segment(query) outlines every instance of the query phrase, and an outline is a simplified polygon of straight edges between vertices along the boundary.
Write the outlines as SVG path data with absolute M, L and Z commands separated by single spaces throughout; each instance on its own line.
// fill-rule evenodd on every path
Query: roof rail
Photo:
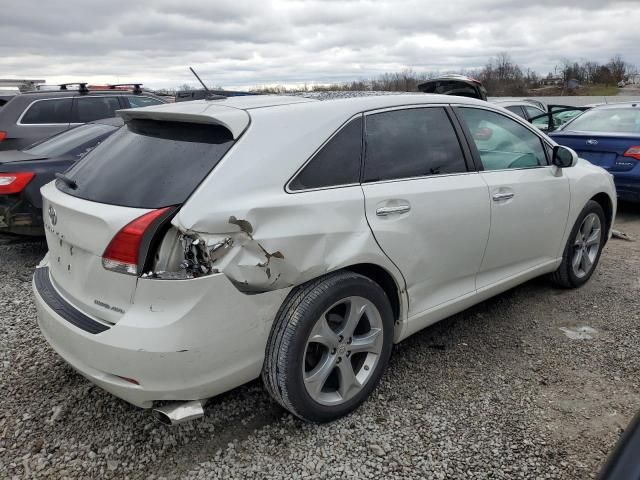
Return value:
M 131 86 L 133 87 L 133 93 L 136 94 L 140 94 L 143 92 L 141 88 L 142 84 L 143 83 L 123 83 L 121 84 L 109 84 L 108 87 L 110 89 L 116 89 L 116 87 Z
M 87 82 L 71 82 L 69 83 L 59 84 L 60 90 L 68 90 L 67 86 L 74 85 L 78 85 L 78 91 L 82 93 L 88 93 L 89 89 L 87 87 Z

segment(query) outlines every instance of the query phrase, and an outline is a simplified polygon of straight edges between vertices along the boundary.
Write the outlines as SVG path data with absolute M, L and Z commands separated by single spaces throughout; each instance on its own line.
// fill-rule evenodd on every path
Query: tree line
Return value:
M 627 80 L 630 76 L 638 74 L 638 68 L 625 61 L 620 55 L 615 55 L 607 62 L 602 64 L 591 60 L 576 60 L 564 59 L 555 67 L 554 71 L 543 76 L 532 70 L 523 68 L 514 61 L 508 53 L 504 52 L 490 59 L 482 69 L 451 71 L 445 73 L 458 73 L 477 78 L 482 82 L 490 96 L 517 96 L 528 95 L 537 89 L 552 87 L 565 90 L 576 84 L 587 86 L 592 85 L 615 86 L 619 81 Z M 289 93 L 303 91 L 396 91 L 409 92 L 418 90 L 418 85 L 429 79 L 439 77 L 442 72 L 417 72 L 412 69 L 406 69 L 399 72 L 385 73 L 372 78 L 320 85 L 305 85 L 297 87 L 277 86 L 259 87 L 252 90 L 261 93 Z

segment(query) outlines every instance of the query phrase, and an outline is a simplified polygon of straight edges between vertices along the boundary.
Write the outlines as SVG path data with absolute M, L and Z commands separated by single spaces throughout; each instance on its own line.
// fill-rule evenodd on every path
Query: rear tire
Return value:
M 349 271 L 340 271 L 303 284 L 292 290 L 277 314 L 268 342 L 262 377 L 267 390 L 274 399 L 293 414 L 306 421 L 325 422 L 344 416 L 359 406 L 375 388 L 387 365 L 391 353 L 394 321 L 390 302 L 382 288 L 369 278 Z
M 577 288 L 585 284 L 591 277 L 597 266 L 606 238 L 606 219 L 603 209 L 597 202 L 590 200 L 579 215 L 567 241 L 563 253 L 562 262 L 558 269 L 550 275 L 551 282 L 563 288 Z

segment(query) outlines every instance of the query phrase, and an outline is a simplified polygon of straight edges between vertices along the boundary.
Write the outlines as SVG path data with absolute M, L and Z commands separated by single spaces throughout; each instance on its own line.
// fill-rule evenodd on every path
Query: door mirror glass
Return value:
M 574 166 L 577 163 L 578 157 L 575 151 L 565 146 L 558 145 L 553 148 L 552 164 L 560 168 L 566 168 Z

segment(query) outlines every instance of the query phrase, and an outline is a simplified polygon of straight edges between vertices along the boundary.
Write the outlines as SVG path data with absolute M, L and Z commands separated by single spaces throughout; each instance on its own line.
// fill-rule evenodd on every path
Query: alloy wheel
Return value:
M 308 338 L 304 353 L 303 372 L 304 384 L 307 392 L 315 402 L 328 406 L 341 404 L 350 400 L 363 388 L 372 377 L 378 363 L 384 345 L 383 338 L 384 333 L 381 314 L 373 303 L 365 298 L 357 296 L 349 296 L 335 303 L 322 314 L 315 324 Z
M 574 240 L 573 247 L 572 268 L 573 272 L 577 278 L 582 278 L 589 274 L 593 267 L 600 249 L 602 232 L 600 218 L 596 213 L 589 213 L 583 220 Z

